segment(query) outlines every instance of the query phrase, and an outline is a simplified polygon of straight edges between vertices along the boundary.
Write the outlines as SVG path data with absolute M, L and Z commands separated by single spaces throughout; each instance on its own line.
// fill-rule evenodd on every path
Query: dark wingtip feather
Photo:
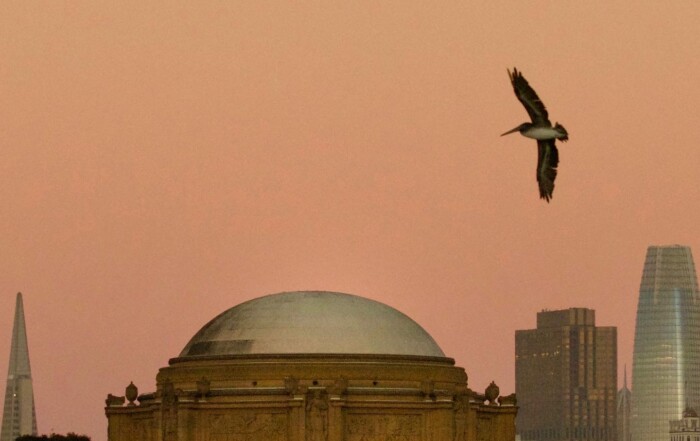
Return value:
M 518 70 L 518 69 L 514 67 L 512 73 L 509 69 L 508 72 L 510 81 L 513 83 L 520 77 L 522 77 L 522 75 Z
M 548 203 L 549 203 L 553 196 L 553 185 L 551 189 L 546 189 L 542 187 L 544 186 L 539 186 L 540 199 L 544 199 Z

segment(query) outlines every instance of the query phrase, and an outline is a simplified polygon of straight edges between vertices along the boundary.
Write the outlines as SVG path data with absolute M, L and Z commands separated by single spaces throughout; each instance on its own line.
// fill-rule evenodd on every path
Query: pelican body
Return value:
M 536 175 L 539 187 L 540 197 L 548 202 L 552 198 L 558 163 L 558 151 L 555 144 L 555 140 L 568 141 L 568 134 L 565 128 L 557 122 L 553 127 L 549 120 L 546 108 L 535 92 L 519 71 L 515 67 L 512 73 L 507 70 L 516 96 L 525 108 L 532 121 L 523 123 L 513 129 L 502 134 L 501 136 L 516 132 L 526 137 L 537 140 L 538 148 L 538 161 Z
M 524 136 L 529 138 L 543 141 L 546 140 L 559 139 L 564 141 L 568 140 L 568 134 L 564 128 L 564 127 L 557 123 L 554 127 L 549 127 L 537 126 L 531 123 L 522 123 L 521 125 L 501 135 L 501 136 L 518 131 Z

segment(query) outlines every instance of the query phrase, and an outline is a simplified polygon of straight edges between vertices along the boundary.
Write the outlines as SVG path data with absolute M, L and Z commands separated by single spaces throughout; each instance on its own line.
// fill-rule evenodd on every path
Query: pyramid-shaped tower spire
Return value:
M 28 434 L 35 435 L 37 431 L 36 417 L 31 374 L 26 329 L 23 306 L 22 294 L 18 293 L 16 299 L 16 306 L 11 344 L 11 348 L 3 415 L 2 428 L 0 434 L 0 441 L 14 441 L 18 436 Z

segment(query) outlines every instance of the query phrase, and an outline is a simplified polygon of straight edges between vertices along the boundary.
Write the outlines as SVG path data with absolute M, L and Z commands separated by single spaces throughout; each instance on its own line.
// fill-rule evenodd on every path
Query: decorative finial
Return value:
M 138 396 L 138 388 L 134 385 L 133 381 L 126 387 L 125 392 L 125 396 L 126 398 L 129 402 L 127 406 L 132 407 L 136 405 L 134 402 L 137 398 Z
M 500 389 L 496 384 L 493 380 L 485 390 L 484 394 L 487 401 L 488 400 L 490 405 L 494 405 L 496 404 L 496 400 L 498 397 L 500 393 Z

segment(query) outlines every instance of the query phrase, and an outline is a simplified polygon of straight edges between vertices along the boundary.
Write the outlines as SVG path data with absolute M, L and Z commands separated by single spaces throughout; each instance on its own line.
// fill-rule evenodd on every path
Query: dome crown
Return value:
M 343 293 L 319 291 L 298 291 L 269 295 L 248 301 L 226 310 L 199 330 L 181 352 L 179 358 L 257 354 L 376 354 L 445 357 L 443 352 L 431 336 L 419 325 L 403 313 L 382 303 L 361 297 Z

